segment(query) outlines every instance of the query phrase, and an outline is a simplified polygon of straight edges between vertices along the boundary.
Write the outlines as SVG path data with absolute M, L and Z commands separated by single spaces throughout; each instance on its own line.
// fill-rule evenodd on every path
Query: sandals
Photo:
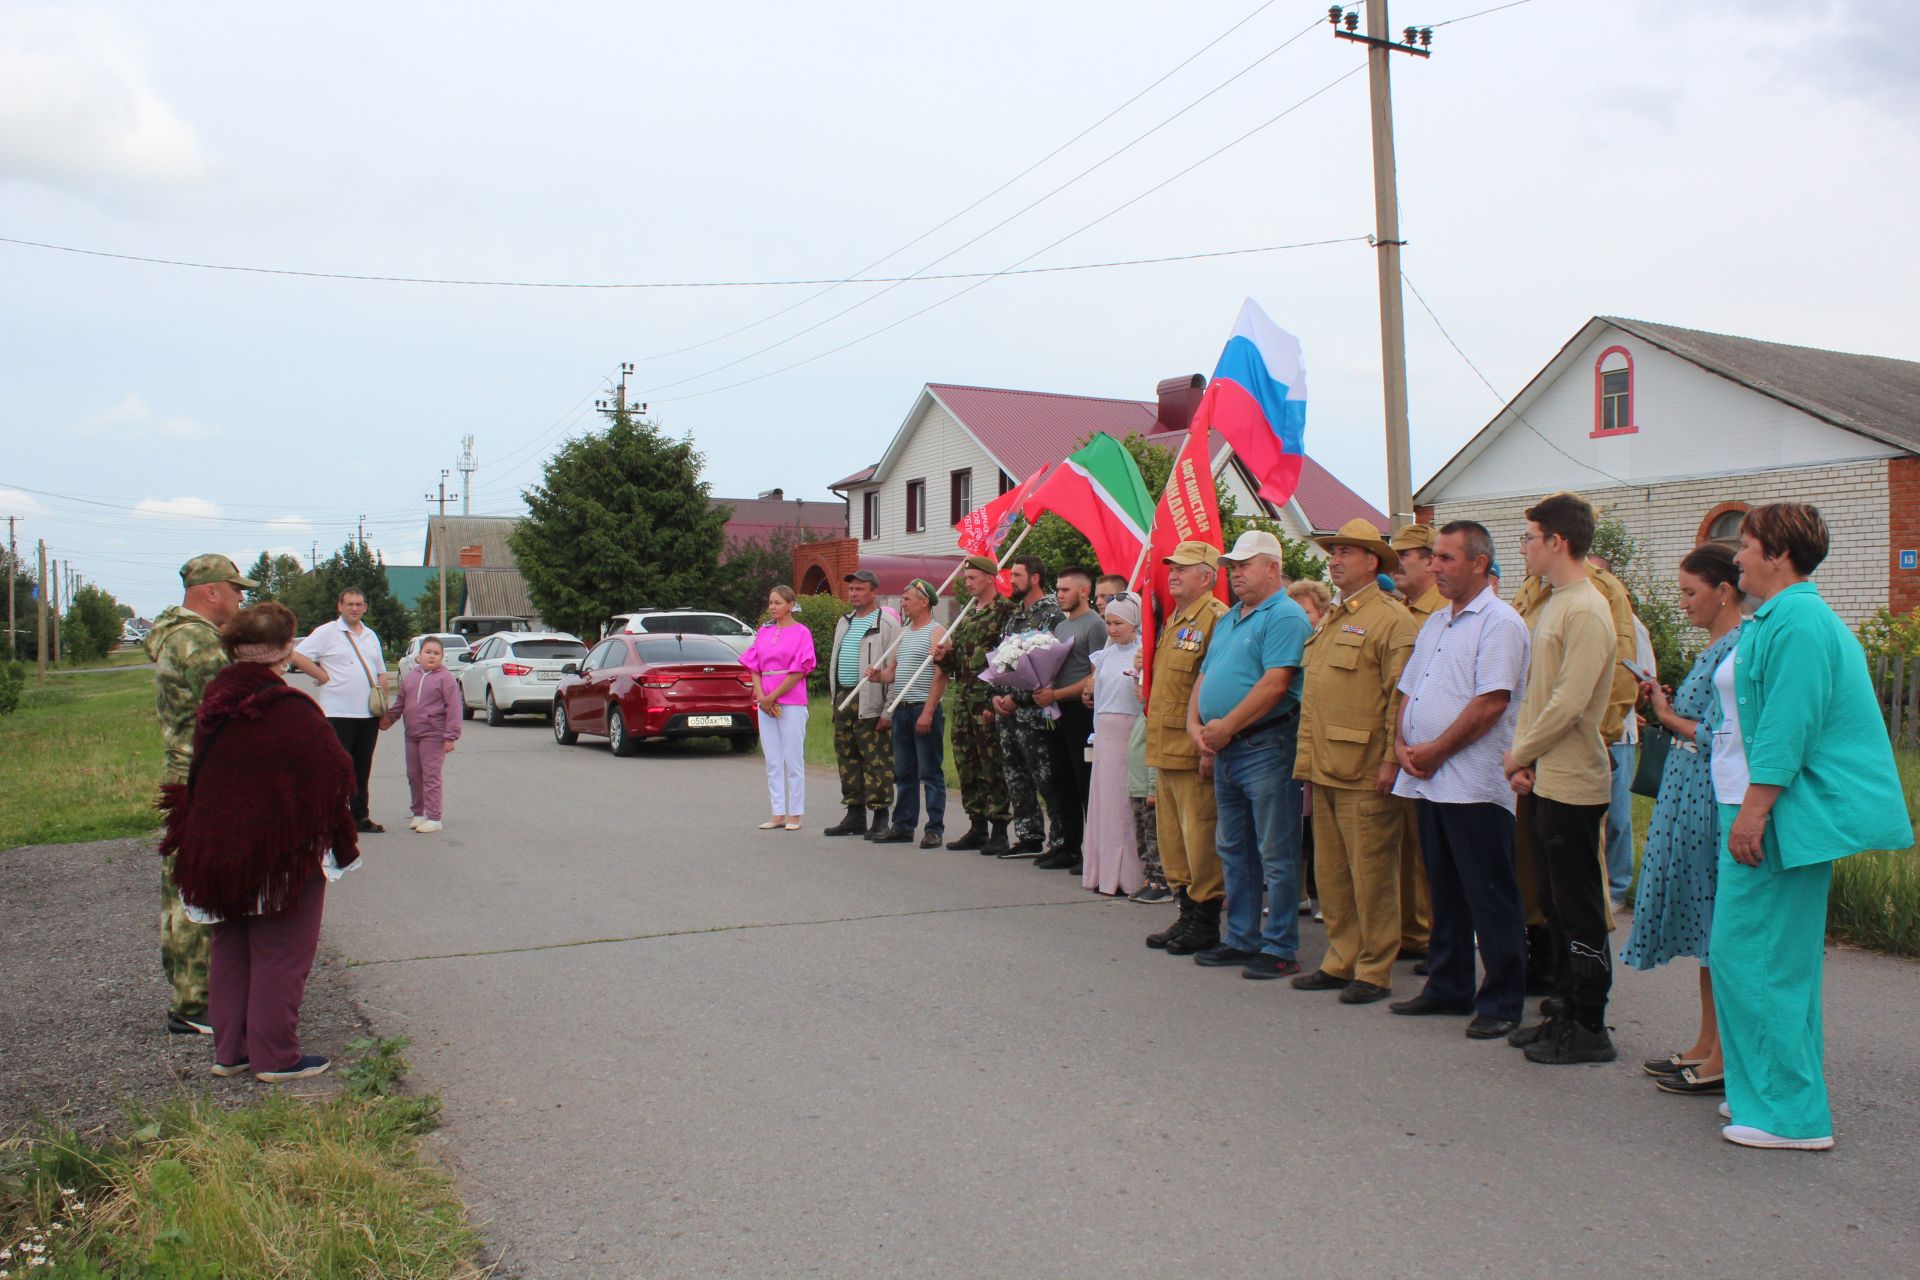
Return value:
M 1643 1069 L 1647 1075 L 1657 1077 L 1669 1077 L 1678 1076 L 1683 1070 L 1703 1065 L 1705 1060 L 1685 1059 L 1677 1052 L 1663 1059 L 1651 1059 L 1643 1062 Z

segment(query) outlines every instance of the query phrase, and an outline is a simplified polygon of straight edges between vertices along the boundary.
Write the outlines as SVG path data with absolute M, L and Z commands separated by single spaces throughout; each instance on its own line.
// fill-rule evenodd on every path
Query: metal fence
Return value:
M 1885 654 L 1868 658 L 1877 698 L 1887 725 L 1889 736 L 1895 746 L 1920 747 L 1920 658 Z

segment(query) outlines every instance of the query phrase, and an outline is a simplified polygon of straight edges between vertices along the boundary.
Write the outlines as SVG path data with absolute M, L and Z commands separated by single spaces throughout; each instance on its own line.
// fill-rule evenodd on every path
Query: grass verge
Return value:
M 485 1274 L 474 1264 L 480 1243 L 442 1171 L 419 1156 L 418 1140 L 437 1123 L 438 1100 L 393 1095 L 389 1090 L 404 1068 L 400 1042 L 361 1042 L 341 1096 L 313 1103 L 278 1089 L 248 1106 L 226 1111 L 208 1100 L 182 1098 L 132 1122 L 128 1136 L 98 1146 L 69 1130 L 0 1143 L 0 1274 L 82 1278 L 124 1276 L 155 1280 L 235 1279 L 346 1280 L 351 1277 L 466 1278 Z
M 833 740 L 833 703 L 826 695 L 810 695 L 808 722 L 804 748 L 806 762 L 810 767 L 835 768 L 836 762 Z M 957 808 L 959 779 L 955 766 L 951 738 L 951 708 L 949 704 L 944 724 L 943 767 L 949 790 L 949 814 Z M 817 806 L 824 813 L 827 807 Z M 832 797 L 837 804 L 837 795 Z
M 162 769 L 162 752 L 154 708 L 153 675 L 148 670 L 57 677 L 40 686 L 29 680 L 17 711 L 0 718 L 0 850 L 30 844 L 66 843 L 147 833 L 159 825 L 153 806 Z

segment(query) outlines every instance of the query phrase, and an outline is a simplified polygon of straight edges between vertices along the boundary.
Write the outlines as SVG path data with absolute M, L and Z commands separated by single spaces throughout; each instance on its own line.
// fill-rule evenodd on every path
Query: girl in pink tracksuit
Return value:
M 410 825 L 416 832 L 429 833 L 442 830 L 442 773 L 446 755 L 454 750 L 462 729 L 461 696 L 457 680 L 444 666 L 444 648 L 437 639 L 429 638 L 421 644 L 417 665 L 402 678 L 396 698 L 382 720 L 383 729 L 405 719 L 405 751 L 412 817 Z

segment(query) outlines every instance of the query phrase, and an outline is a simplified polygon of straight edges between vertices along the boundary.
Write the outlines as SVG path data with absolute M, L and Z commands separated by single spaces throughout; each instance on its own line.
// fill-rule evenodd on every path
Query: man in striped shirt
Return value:
M 1451 607 L 1435 610 L 1422 627 L 1398 687 L 1404 698 L 1394 749 L 1400 769 L 1394 793 L 1414 801 L 1432 902 L 1427 984 L 1418 996 L 1389 1006 L 1400 1015 L 1474 1014 L 1465 1031 L 1471 1039 L 1494 1039 L 1514 1031 L 1523 1010 L 1525 974 L 1524 923 L 1516 876 L 1513 838 L 1515 797 L 1501 766 L 1513 739 L 1519 693 L 1525 686 L 1529 641 L 1526 625 L 1514 609 L 1499 599 L 1489 577 L 1494 547 L 1487 529 L 1473 521 L 1455 521 L 1441 528 L 1431 551 L 1435 587 Z M 1476 936 L 1486 977 L 1474 991 Z

